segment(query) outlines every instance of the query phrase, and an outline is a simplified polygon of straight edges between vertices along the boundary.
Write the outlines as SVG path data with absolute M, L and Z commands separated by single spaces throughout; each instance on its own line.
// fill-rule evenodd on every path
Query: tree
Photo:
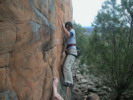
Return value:
M 87 52 L 87 48 L 86 50 L 88 42 L 88 37 L 85 33 L 86 30 L 79 24 L 75 23 L 74 22 L 74 26 L 76 33 L 77 47 L 81 48 L 80 49 L 81 54 L 80 61 L 81 59 L 81 63 L 86 61 L 85 58 L 87 56 L 85 56 Z
M 111 88 L 113 92 L 112 92 L 115 100 L 121 100 L 121 99 L 127 91 L 132 90 L 130 89 L 133 84 L 133 1 L 131 0 L 121 0 L 121 4 L 117 4 L 117 0 L 108 0 L 106 1 L 105 1 L 101 9 L 96 17 L 94 24 L 95 31 L 89 39 L 89 44 L 86 49 L 88 50 L 88 53 L 84 57 L 88 60 L 88 64 L 91 65 L 95 66 L 97 75 L 99 75 L 99 77 L 102 77 L 103 84 Z

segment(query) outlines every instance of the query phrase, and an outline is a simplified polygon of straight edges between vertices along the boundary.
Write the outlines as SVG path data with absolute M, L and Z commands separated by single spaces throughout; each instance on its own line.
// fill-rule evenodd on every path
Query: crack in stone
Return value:
M 0 66 L 0 70 L 2 68 L 7 68 L 9 66 Z

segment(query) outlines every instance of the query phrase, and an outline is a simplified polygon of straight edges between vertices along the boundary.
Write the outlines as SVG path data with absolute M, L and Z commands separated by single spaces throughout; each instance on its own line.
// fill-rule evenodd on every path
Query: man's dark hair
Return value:
M 73 28 L 73 26 L 71 22 L 66 22 L 65 25 L 65 27 L 68 26 L 72 28 Z

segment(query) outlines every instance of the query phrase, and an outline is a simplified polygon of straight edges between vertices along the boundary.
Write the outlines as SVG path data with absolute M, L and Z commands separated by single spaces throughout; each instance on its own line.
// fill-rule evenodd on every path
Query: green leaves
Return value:
M 99 12 L 94 23 L 95 30 L 95 34 L 98 34 L 100 39 L 101 42 L 102 40 L 102 48 L 99 47 L 100 44 L 96 45 L 99 49 L 98 53 L 100 54 L 94 56 L 95 59 L 96 60 L 91 63 L 95 65 L 99 72 L 102 72 L 99 74 L 105 76 L 103 77 L 108 77 L 108 78 L 103 79 L 103 82 L 109 84 L 105 84 L 113 89 L 111 90 L 116 90 L 113 92 L 117 94 L 115 95 L 120 95 L 126 91 L 130 86 L 130 84 L 133 84 L 131 80 L 133 80 L 133 61 L 132 63 L 133 55 L 133 48 L 132 41 L 133 39 L 132 34 L 133 34 L 131 30 L 132 30 L 132 25 L 130 24 L 132 21 L 131 11 L 129 8 L 129 3 L 131 7 L 131 1 L 129 0 L 126 1 L 122 0 L 123 7 L 117 4 L 116 5 L 116 0 L 110 0 L 106 1 L 102 8 Z M 98 56 L 98 59 L 100 55 L 100 60 L 99 58 L 98 61 L 96 61 Z M 98 62 L 102 62 L 103 63 L 95 64 Z M 127 9 L 123 9 L 124 6 Z M 128 15 L 127 13 L 126 11 L 128 11 Z M 130 14 L 130 18 L 129 16 Z M 129 46 L 130 44 L 130 48 Z
M 120 100 L 123 95 L 129 90 L 131 91 L 130 88 L 133 84 L 133 1 L 131 0 L 121 0 L 121 5 L 117 4 L 116 0 L 106 0 L 101 9 L 96 17 L 96 19 L 93 24 L 94 28 L 94 32 L 91 35 L 87 36 L 83 35 L 84 31 L 79 24 L 76 27 L 79 33 L 77 38 L 78 42 L 78 43 L 82 49 L 83 54 L 81 60 L 85 63 L 86 63 L 90 66 L 94 66 L 92 71 L 96 72 L 94 74 L 100 77 L 103 77 L 102 81 L 104 82 L 102 83 L 112 89 L 112 94 L 116 96 L 116 100 Z

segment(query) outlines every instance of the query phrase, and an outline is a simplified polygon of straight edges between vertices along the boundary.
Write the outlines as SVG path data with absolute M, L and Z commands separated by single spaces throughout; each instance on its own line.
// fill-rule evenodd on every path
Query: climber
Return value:
M 67 56 L 65 61 L 64 64 L 63 68 L 64 78 L 64 86 L 72 87 L 73 85 L 73 80 L 71 68 L 72 68 L 74 62 L 77 55 L 76 44 L 76 40 L 75 31 L 71 22 L 65 22 L 67 23 L 63 24 L 63 28 L 66 38 L 67 42 L 66 40 L 67 44 L 66 51 Z

